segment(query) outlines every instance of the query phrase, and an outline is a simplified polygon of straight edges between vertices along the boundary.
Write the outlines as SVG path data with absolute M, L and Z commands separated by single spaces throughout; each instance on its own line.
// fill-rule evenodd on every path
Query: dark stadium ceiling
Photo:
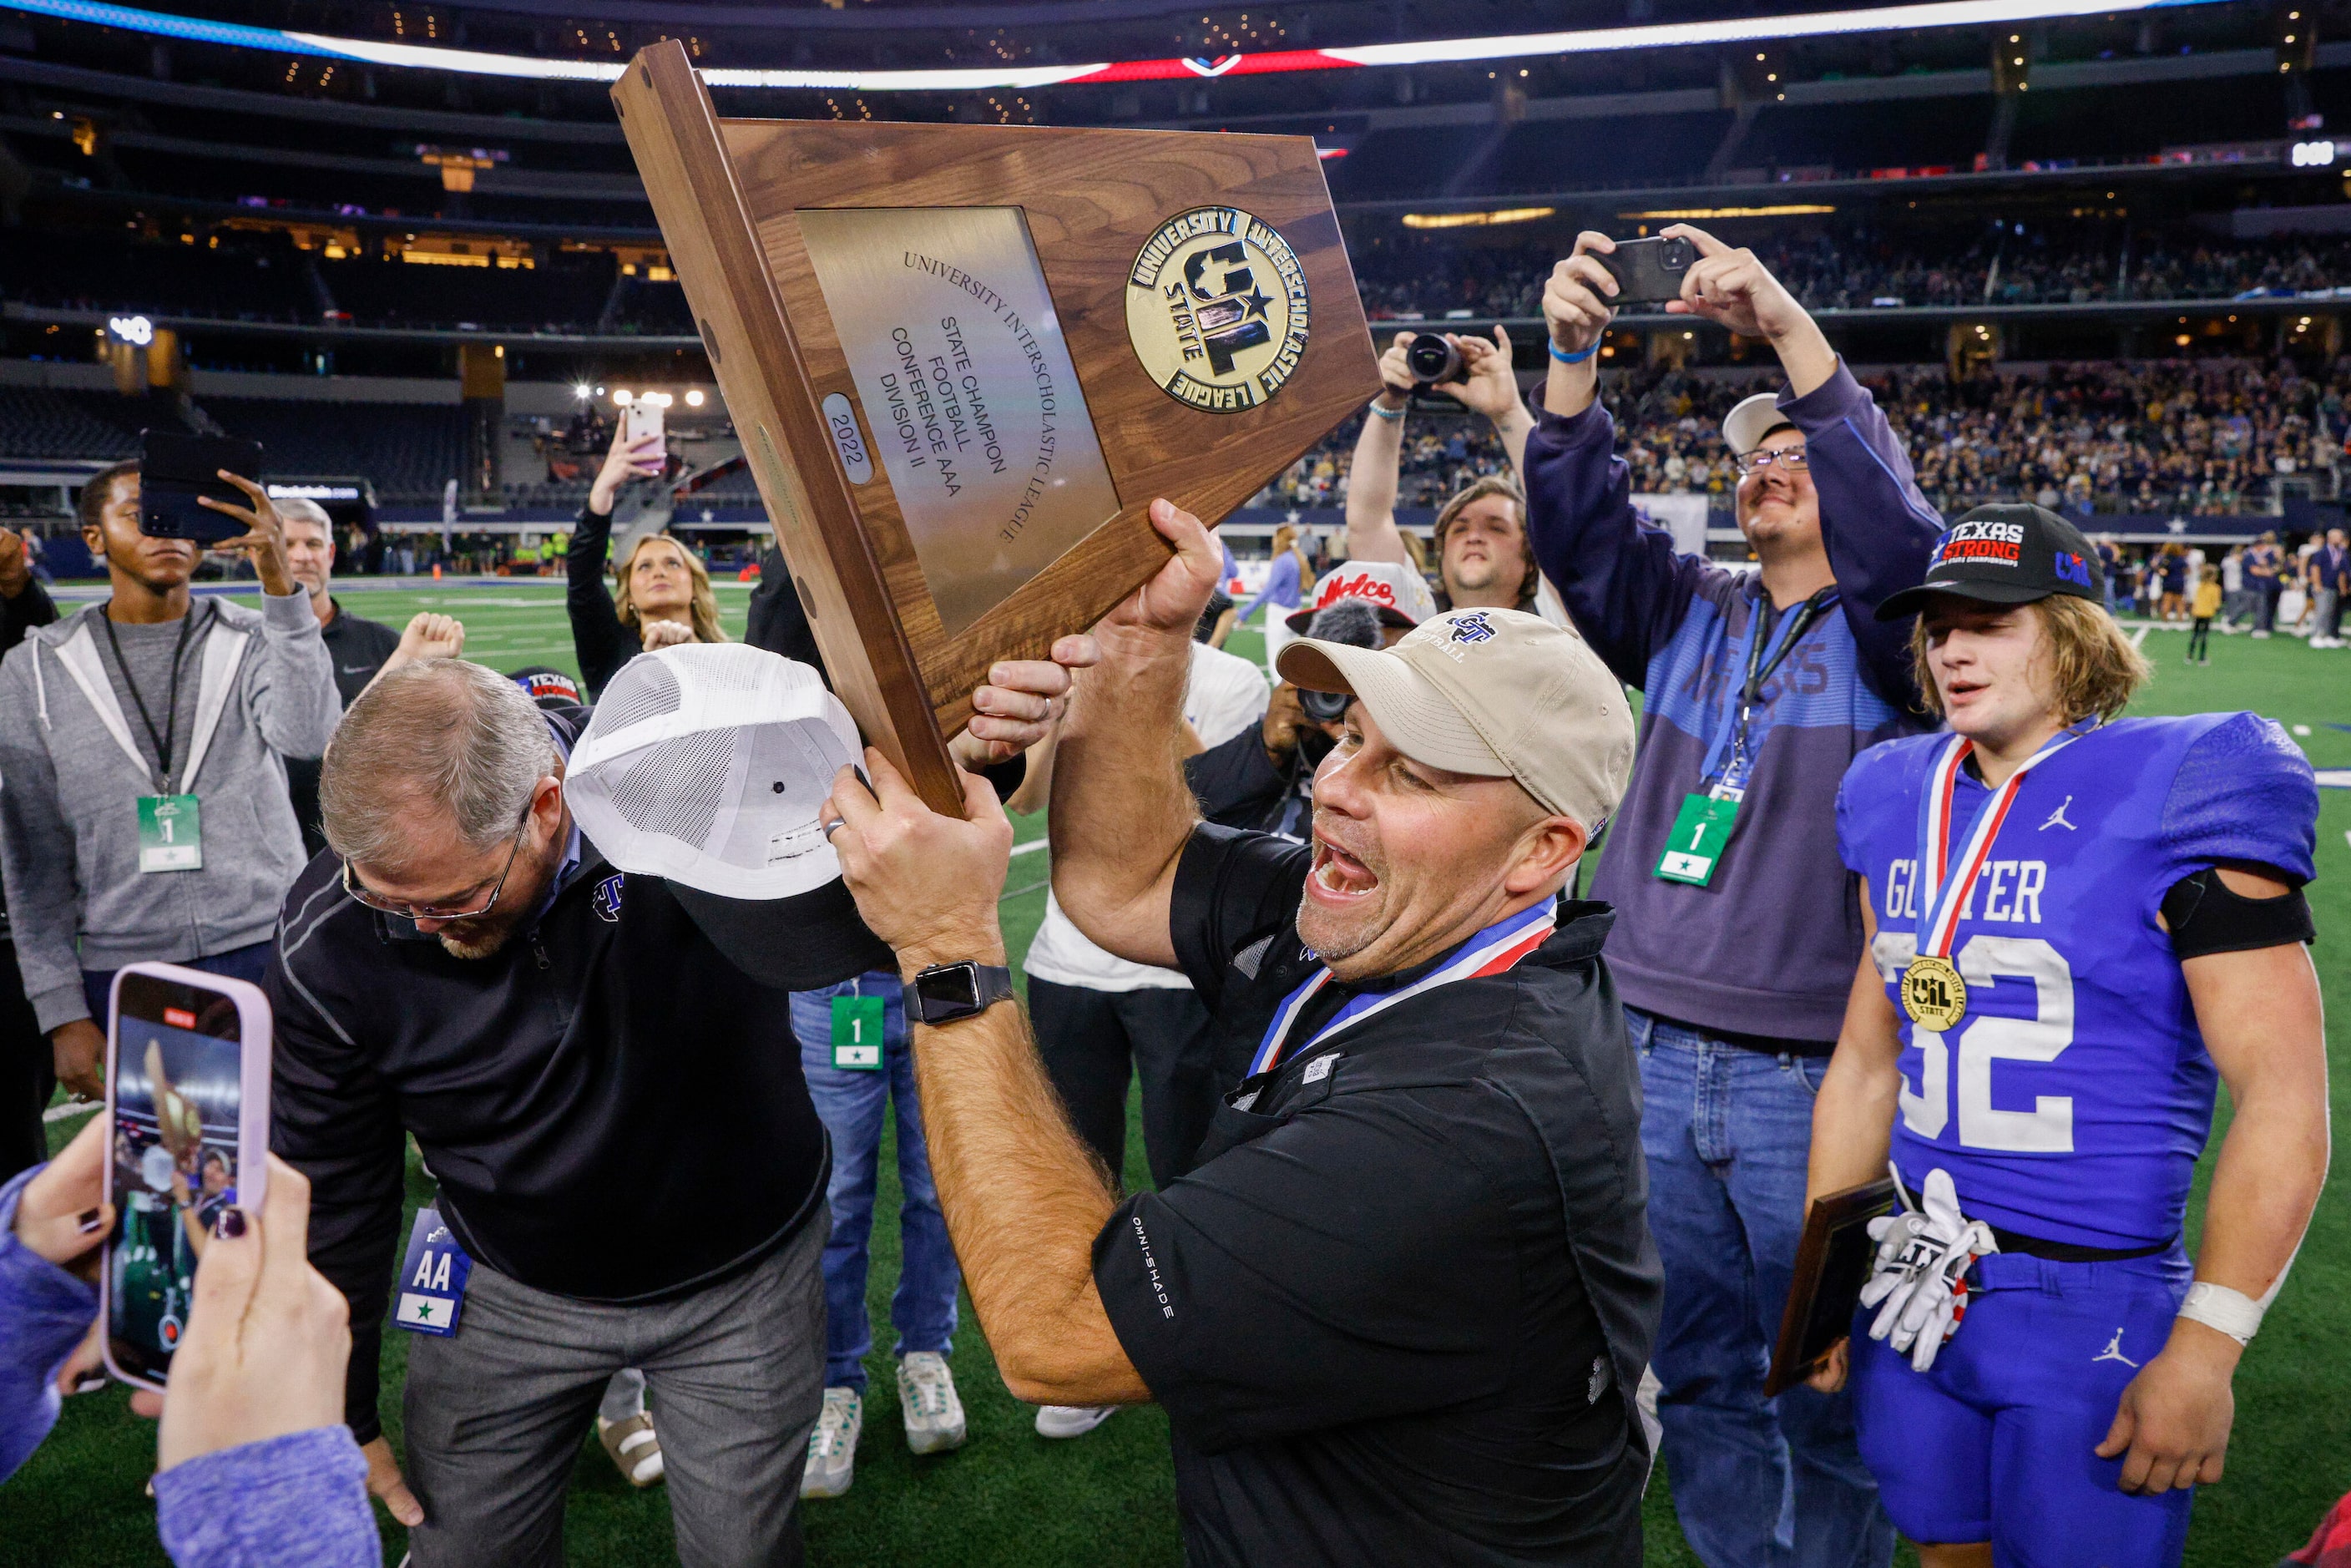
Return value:
M 2075 18 L 2133 16 L 2220 5 L 2225 0 L 2146 0 L 2137 5 L 2103 0 L 1926 0 L 1917 4 L 1664 22 L 1311 47 L 1234 48 L 1210 54 L 1107 61 L 1044 60 L 1008 46 L 989 63 L 934 67 L 882 64 L 867 68 L 710 66 L 703 73 L 712 87 L 883 92 L 928 92 L 1168 81 L 1483 62 L 1949 28 L 1978 28 Z M 0 0 L 0 11 L 185 42 L 329 61 L 524 80 L 595 82 L 613 80 L 623 68 L 622 58 L 578 58 L 450 47 L 442 43 L 361 37 L 224 22 L 91 0 Z M 742 25 L 734 6 L 637 6 L 631 16 L 652 15 L 655 26 L 697 26 L 686 13 L 723 15 L 729 29 Z M 1052 21 L 1075 20 L 1071 5 L 1032 5 L 1023 7 L 975 7 L 964 24 L 992 24 L 998 9 L 1051 14 Z M 497 8 L 554 7 L 558 0 L 494 0 Z M 821 14 L 793 8 L 768 14 L 800 21 Z M 1110 0 L 1087 15 L 1115 11 L 1122 0 Z M 1156 0 L 1123 0 L 1128 8 L 1155 5 Z M 426 26 L 419 33 L 437 38 L 441 30 Z M 566 4 L 564 13 L 577 18 L 580 7 Z

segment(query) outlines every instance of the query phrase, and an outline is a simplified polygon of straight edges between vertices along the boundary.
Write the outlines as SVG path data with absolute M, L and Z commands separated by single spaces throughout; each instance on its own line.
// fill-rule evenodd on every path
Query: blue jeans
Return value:
M 828 1197 L 832 1225 L 821 1260 L 827 1307 L 827 1386 L 849 1386 L 863 1394 L 868 1381 L 863 1363 L 873 1343 L 866 1302 L 869 1247 L 878 1181 L 878 1155 L 886 1107 L 894 1103 L 902 1205 L 900 1214 L 902 1261 L 891 1308 L 899 1357 L 912 1352 L 948 1353 L 956 1325 L 960 1274 L 928 1164 L 900 979 L 894 972 L 874 971 L 831 988 L 791 995 L 791 1019 L 812 1101 L 832 1143 L 832 1161 Z M 831 998 L 850 996 L 881 997 L 884 1004 L 884 1050 L 881 1071 L 837 1069 L 831 1063 Z
M 1813 1103 L 1828 1060 L 1747 1050 L 1627 1008 L 1628 1035 L 1640 1058 L 1645 1101 L 1641 1138 L 1650 1176 L 1649 1220 L 1663 1261 L 1665 1299 L 1652 1367 L 1662 1384 L 1663 1452 L 1678 1519 L 1694 1552 L 1710 1568 L 1885 1568 L 1896 1540 L 1857 1447 L 1850 1398 L 1796 1387 L 1768 1402 L 1761 1392 L 1790 1287 L 1802 1230 Z

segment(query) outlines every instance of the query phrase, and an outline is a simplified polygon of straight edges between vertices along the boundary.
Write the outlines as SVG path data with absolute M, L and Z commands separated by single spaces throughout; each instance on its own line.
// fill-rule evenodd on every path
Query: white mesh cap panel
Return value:
M 621 870 L 663 876 L 718 895 L 762 900 L 803 893 L 839 875 L 838 861 L 818 829 L 818 810 L 839 768 L 861 755 L 854 725 L 813 669 L 743 644 L 689 644 L 642 655 L 626 664 L 608 687 L 569 761 L 565 793 L 584 832 Z

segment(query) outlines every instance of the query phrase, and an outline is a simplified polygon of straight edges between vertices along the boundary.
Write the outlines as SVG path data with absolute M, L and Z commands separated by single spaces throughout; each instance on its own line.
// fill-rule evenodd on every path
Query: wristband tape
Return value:
M 1384 419 L 1393 422 L 1402 420 L 1405 416 L 1405 409 L 1388 410 L 1375 397 L 1367 405 L 1371 413 Z
M 1579 364 L 1592 359 L 1601 345 L 1596 340 L 1593 344 L 1579 352 L 1570 353 L 1562 350 L 1554 341 L 1547 344 L 1552 359 L 1564 364 Z
M 2199 1281 L 2192 1284 L 2177 1315 L 2196 1321 L 2229 1335 L 2241 1345 L 2249 1344 L 2259 1330 L 2265 1312 L 2264 1307 L 2230 1287 Z

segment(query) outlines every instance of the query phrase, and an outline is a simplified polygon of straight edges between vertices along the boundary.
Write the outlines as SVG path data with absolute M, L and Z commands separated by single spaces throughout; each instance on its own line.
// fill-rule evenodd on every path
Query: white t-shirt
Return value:
M 1115 993 L 1143 988 L 1189 988 L 1188 979 L 1176 970 L 1138 964 L 1113 956 L 1082 935 L 1062 910 L 1049 889 L 1047 912 L 1024 960 L 1023 969 L 1031 978 Z M 1195 642 L 1183 714 L 1206 747 L 1217 747 L 1260 720 L 1270 700 L 1264 674 L 1253 662 Z

